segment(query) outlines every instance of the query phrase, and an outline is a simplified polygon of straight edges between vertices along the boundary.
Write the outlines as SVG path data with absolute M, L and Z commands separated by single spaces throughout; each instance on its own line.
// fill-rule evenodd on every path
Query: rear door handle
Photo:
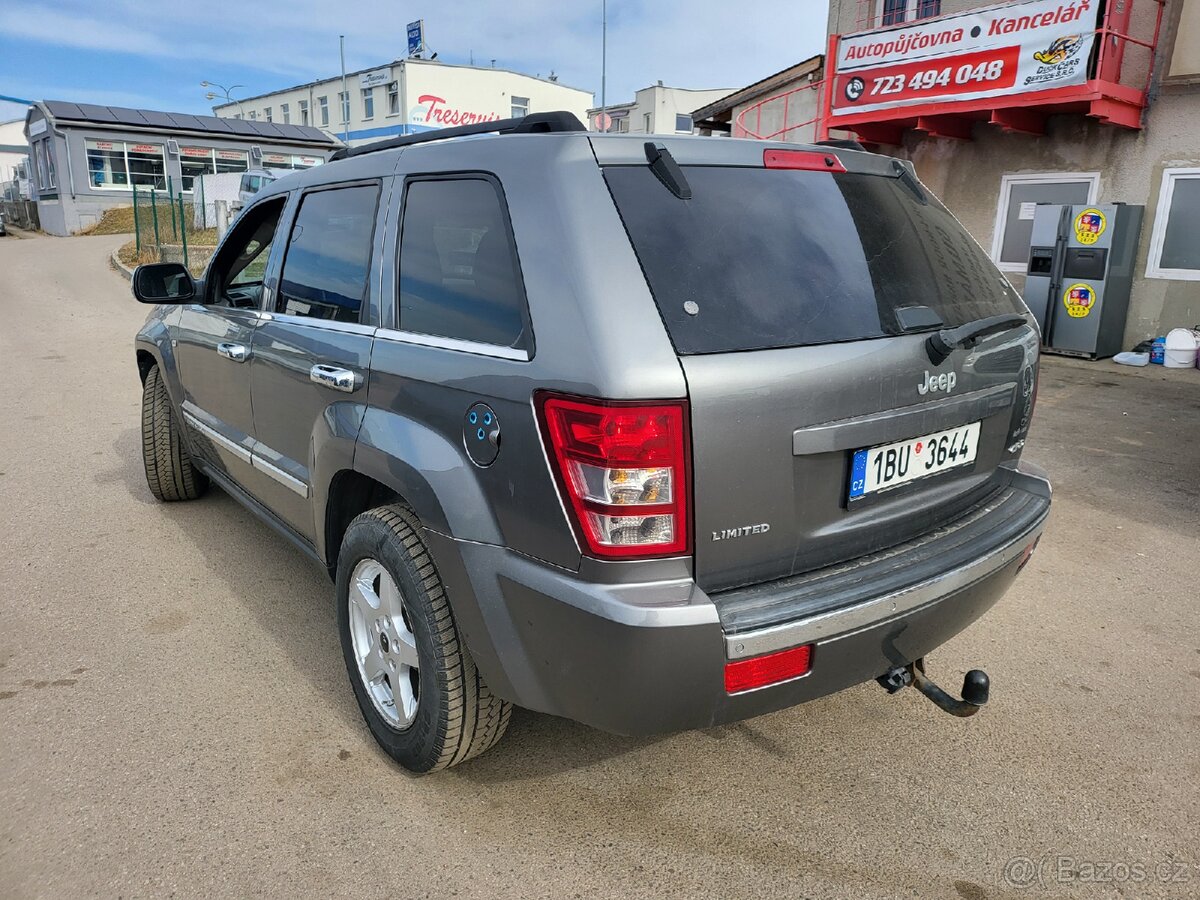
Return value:
M 246 346 L 238 344 L 222 342 L 217 344 L 217 351 L 221 356 L 240 363 L 245 361 L 248 355 L 248 351 Z
M 317 364 L 310 369 L 310 380 L 317 384 L 344 392 L 352 392 L 362 385 L 362 378 L 360 374 L 350 370 L 322 364 Z

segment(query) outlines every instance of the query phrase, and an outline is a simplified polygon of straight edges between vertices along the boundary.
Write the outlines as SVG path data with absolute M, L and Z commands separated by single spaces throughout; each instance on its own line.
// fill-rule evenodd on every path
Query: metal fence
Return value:
M 180 261 L 190 268 L 189 243 L 195 243 L 198 230 L 194 219 L 193 204 L 185 201 L 182 193 L 178 191 L 169 175 L 166 179 L 166 190 L 133 185 L 133 204 L 132 208 L 136 261 L 140 263 L 169 260 Z
M 6 223 L 25 230 L 36 231 L 40 229 L 40 223 L 36 202 L 24 200 L 0 200 L 0 211 L 3 215 Z

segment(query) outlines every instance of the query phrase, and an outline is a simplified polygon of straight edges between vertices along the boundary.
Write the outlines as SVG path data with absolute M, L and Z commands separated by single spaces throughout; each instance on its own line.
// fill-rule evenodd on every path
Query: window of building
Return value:
M 907 0 L 883 0 L 883 8 L 881 24 L 886 25 L 896 24 L 904 22 L 906 18 L 906 12 Z
M 39 168 L 41 180 L 38 187 L 47 190 L 56 190 L 56 176 L 54 160 L 54 152 L 52 142 L 48 139 L 38 142 L 37 146 L 40 157 L 40 164 Z
M 264 117 L 265 121 L 269 122 L 273 121 L 272 111 L 272 107 L 265 107 L 264 112 Z
M 1146 276 L 1150 277 L 1200 281 L 1200 212 L 1200 168 L 1165 168 L 1152 231 Z
M 525 97 L 511 96 L 511 117 L 518 118 L 528 115 L 529 111 L 529 98 Z
M 307 127 L 310 123 L 309 114 L 309 104 L 307 100 L 301 99 L 298 103 L 300 119 L 300 124 Z
M 186 193 L 194 191 L 196 177 L 207 174 L 217 174 L 233 172 L 243 172 L 248 170 L 248 155 L 246 151 L 230 150 L 190 146 L 181 146 L 180 150 L 181 190 Z
M 248 115 L 249 120 L 257 120 L 257 111 L 251 110 Z
M 290 105 L 287 103 L 281 103 L 280 106 L 281 119 L 284 124 L 290 124 Z
M 525 301 L 517 259 L 502 198 L 496 183 L 483 178 L 410 181 L 405 196 L 400 248 L 400 330 L 507 347 L 526 346 Z
M 643 115 L 644 125 L 643 131 L 648 134 L 652 132 L 651 115 L 650 113 L 646 113 Z
M 916 18 L 921 19 L 930 18 L 940 15 L 941 11 L 941 0 L 918 0 L 917 5 Z
M 322 96 L 318 98 L 318 106 L 320 126 L 329 126 L 329 117 L 328 96 Z
M 1080 204 L 1096 202 L 1099 185 L 1099 173 L 1048 173 L 1044 174 L 1008 176 L 1002 177 L 992 248 L 992 258 L 1001 270 L 1023 272 L 1027 267 L 1033 222 L 1034 207 L 1037 203 Z
M 362 88 L 363 119 L 374 119 L 374 87 Z
M 388 115 L 392 116 L 399 115 L 400 109 L 399 87 L 398 82 L 394 81 L 388 84 L 387 91 Z
M 693 130 L 693 123 L 690 115 L 677 114 L 675 118 L 675 129 L 677 133 L 691 134 Z
M 166 190 L 166 180 L 163 144 L 144 144 L 116 141 L 85 140 L 89 184 L 96 189 L 128 189 L 133 186 Z
M 910 20 L 930 18 L 941 14 L 941 0 L 883 0 L 878 8 L 881 25 L 887 25 L 900 24 Z
M 350 121 L 350 101 L 348 92 L 338 92 L 338 99 L 341 110 L 341 123 L 345 124 Z
M 281 275 L 277 312 L 345 322 L 357 322 L 367 289 L 379 191 L 378 185 L 361 185 L 309 193 L 304 196 L 293 227 Z
M 622 116 L 615 119 L 615 130 L 619 133 L 629 133 L 629 116 Z

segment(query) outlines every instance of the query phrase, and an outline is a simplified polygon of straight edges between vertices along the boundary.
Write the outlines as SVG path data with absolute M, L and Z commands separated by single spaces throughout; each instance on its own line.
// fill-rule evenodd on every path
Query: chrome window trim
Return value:
M 373 326 L 356 323 L 342 322 L 314 317 L 281 313 L 273 312 L 265 312 L 260 315 L 260 321 L 276 321 L 286 324 L 292 324 L 323 329 L 333 331 L 366 335 L 373 335 L 377 329 Z
M 933 603 L 954 601 L 952 594 L 1004 568 L 1020 556 L 1028 545 L 1043 532 L 1047 520 L 1044 515 L 1035 526 L 998 550 L 937 578 L 845 608 L 834 610 L 805 619 L 739 634 L 726 634 L 725 641 L 727 658 L 733 660 L 760 655 L 822 640 L 867 628 Z
M 240 460 L 248 464 L 252 464 L 252 453 L 242 445 L 238 444 L 204 423 L 184 408 L 183 416 L 186 423 L 191 427 L 220 446 L 236 456 Z
M 252 457 L 252 466 L 275 480 L 303 498 L 308 499 L 308 485 L 269 462 L 256 452 Z
M 527 362 L 531 357 L 526 349 L 418 333 L 395 329 L 379 328 L 376 332 L 376 338 L 390 341 L 509 360 Z

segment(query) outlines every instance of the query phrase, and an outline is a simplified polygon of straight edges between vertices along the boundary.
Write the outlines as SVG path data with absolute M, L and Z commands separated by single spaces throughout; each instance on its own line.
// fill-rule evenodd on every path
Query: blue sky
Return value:
M 367 68 L 406 55 L 405 23 L 423 16 L 429 45 L 446 62 L 476 61 L 545 76 L 554 70 L 565 83 L 601 94 L 600 0 L 581 3 L 558 0 L 460 0 L 456 3 L 405 4 L 375 0 L 218 0 L 185 3 L 159 0 L 0 0 L 0 94 L 31 99 L 58 99 L 191 112 L 210 111 L 200 80 L 246 85 L 234 95 L 251 96 L 339 72 L 338 33 L 346 34 L 347 69 Z M 660 79 L 670 85 L 699 88 L 740 87 L 823 50 L 827 6 L 818 0 L 783 3 L 764 0 L 608 0 L 608 102 L 631 99 L 634 91 Z M 0 121 L 23 115 L 23 108 L 0 102 Z

